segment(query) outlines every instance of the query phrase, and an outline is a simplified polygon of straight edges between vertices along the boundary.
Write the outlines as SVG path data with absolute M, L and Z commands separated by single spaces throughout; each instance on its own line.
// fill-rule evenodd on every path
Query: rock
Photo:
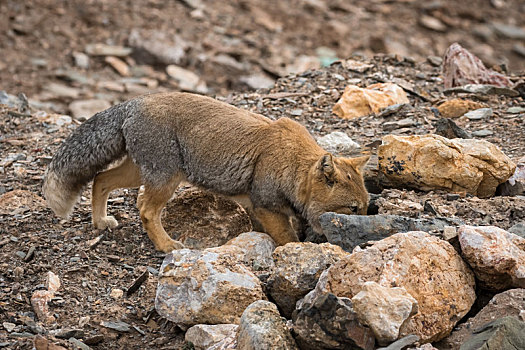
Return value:
M 439 118 L 434 124 L 436 129 L 435 134 L 442 136 L 449 139 L 458 138 L 468 139 L 471 138 L 471 135 L 457 125 L 455 122 L 448 118 Z
M 512 25 L 501 23 L 493 23 L 492 26 L 497 34 L 503 37 L 512 39 L 525 40 L 525 29 L 523 28 Z
M 465 322 L 461 324 L 446 338 L 436 345 L 443 349 L 457 349 L 471 336 L 472 330 L 478 329 L 490 321 L 504 317 L 509 316 L 519 319 L 520 312 L 525 309 L 525 289 L 511 289 L 494 296 L 486 306 L 473 317 L 470 318 Z
M 191 342 L 196 350 L 203 350 L 208 349 L 218 343 L 229 337 L 236 337 L 238 330 L 239 326 L 234 324 L 220 324 L 216 325 L 196 325 L 188 329 L 185 334 L 185 339 L 187 342 Z
M 405 233 L 398 233 L 375 243 L 365 249 L 356 248 L 352 254 L 342 258 L 323 273 L 315 289 L 304 298 L 304 303 L 320 294 L 332 293 L 340 297 L 352 298 L 362 290 L 365 281 L 374 281 L 385 287 L 402 287 L 417 300 L 419 312 L 404 323 L 400 330 L 400 337 L 410 334 L 418 335 L 423 343 L 436 341 L 448 335 L 458 321 L 469 311 L 475 300 L 474 277 L 469 268 L 452 246 L 447 242 L 423 232 L 414 231 Z
M 89 44 L 85 46 L 85 51 L 88 55 L 95 56 L 110 56 L 123 57 L 127 56 L 132 52 L 131 48 L 120 46 L 115 46 L 98 43 L 94 44 Z
M 374 67 L 374 65 L 372 64 L 365 63 L 361 61 L 351 59 L 347 59 L 342 61 L 341 62 L 343 67 L 346 69 L 354 72 L 363 73 L 370 69 Z
M 438 32 L 444 32 L 447 30 L 447 26 L 442 22 L 438 19 L 434 17 L 426 15 L 422 15 L 419 19 L 419 23 L 424 27 Z
M 122 60 L 114 56 L 108 56 L 106 57 L 105 58 L 105 62 L 109 64 L 114 70 L 122 76 L 127 77 L 131 75 L 129 66 Z
M 16 325 L 12 323 L 8 322 L 3 322 L 2 325 L 6 331 L 10 333 L 15 329 Z
M 466 342 L 461 345 L 460 350 L 479 350 L 500 349 L 504 350 L 525 349 L 525 322 L 522 322 L 512 317 L 505 317 L 490 322 L 478 329 L 474 330 L 472 337 L 466 340 Z
M 103 321 L 99 324 L 102 326 L 119 332 L 129 332 L 130 330 L 130 325 L 125 322 L 121 321 Z
M 113 288 L 110 293 L 110 297 L 116 300 L 122 298 L 124 293 L 123 290 L 117 288 Z
M 162 218 L 166 232 L 183 243 L 187 248 L 200 249 L 219 246 L 236 237 L 243 232 L 248 232 L 252 230 L 250 218 L 244 209 L 237 203 L 224 197 L 192 187 L 180 191 L 167 205 L 162 214 Z
M 410 105 L 406 103 L 400 103 L 402 104 L 397 104 L 389 106 L 381 110 L 381 111 L 378 115 L 378 117 L 382 118 L 387 117 L 391 115 L 396 114 L 400 112 L 407 107 L 411 106 Z
M 493 112 L 492 108 L 481 108 L 466 113 L 466 114 L 463 115 L 470 120 L 477 120 L 488 119 L 493 116 Z
M 384 131 L 390 131 L 402 128 L 406 128 L 411 127 L 417 125 L 417 122 L 412 118 L 405 118 L 400 120 L 389 122 L 384 122 L 382 125 Z
M 391 105 L 409 103 L 407 96 L 404 90 L 396 84 L 390 83 L 379 83 L 371 85 L 366 88 L 361 88 L 355 85 L 348 85 L 340 99 L 334 106 L 332 111 L 341 118 L 346 119 L 350 119 L 375 113 L 379 113 L 381 109 L 385 108 Z
M 458 87 L 449 88 L 444 90 L 444 94 L 459 93 L 467 93 L 485 95 L 501 95 L 505 96 L 514 97 L 520 96 L 520 94 L 517 90 L 509 88 L 485 84 L 468 84 Z
M 494 290 L 502 290 L 512 287 L 525 287 L 525 239 L 502 229 L 492 226 L 477 227 L 473 226 L 463 225 L 458 229 L 458 234 L 463 256 L 472 268 L 476 276 L 484 287 Z
M 57 292 L 60 288 L 61 287 L 61 283 L 59 278 L 57 275 L 50 271 L 49 270 L 46 276 L 46 281 L 45 285 L 48 291 L 52 292 L 53 293 Z
M 68 125 L 72 123 L 72 119 L 70 116 L 51 113 L 48 113 L 44 111 L 40 111 L 35 114 L 35 115 L 38 120 L 38 121 L 49 124 L 53 124 L 60 127 L 66 125 Z
M 108 108 L 111 107 L 111 103 L 108 101 L 100 99 L 90 99 L 86 100 L 79 100 L 71 102 L 68 107 L 72 114 L 73 118 L 80 121 L 84 121 L 88 119 L 95 114 Z
M 419 341 L 419 337 L 416 335 L 408 335 L 396 341 L 385 347 L 379 348 L 376 350 L 402 350 L 410 346 Z
M 74 59 L 75 65 L 80 68 L 83 69 L 88 69 L 89 67 L 89 56 L 81 52 L 73 52 L 72 54 Z
M 441 117 L 446 118 L 456 118 L 462 116 L 466 113 L 470 111 L 476 110 L 487 107 L 485 104 L 468 100 L 456 99 L 451 99 L 453 100 L 448 100 L 444 102 L 437 107 L 440 113 Z
M 514 225 L 510 228 L 509 227 L 508 232 L 515 234 L 523 238 L 525 238 L 525 222 L 521 222 Z
M 360 148 L 360 145 L 353 141 L 347 134 L 343 132 L 336 131 L 321 137 L 317 139 L 317 143 L 324 149 L 329 152 L 351 152 L 356 150 Z
M 225 245 L 231 245 L 239 247 L 243 252 L 243 257 L 242 259 L 245 265 L 250 268 L 253 272 L 262 271 L 267 271 L 272 268 L 274 264 L 272 254 L 274 252 L 276 245 L 272 238 L 265 233 L 257 232 L 245 232 L 227 242 Z
M 477 130 L 473 132 L 472 131 L 472 136 L 477 137 L 485 137 L 493 135 L 494 133 L 493 131 L 486 129 L 480 129 L 482 130 Z
M 202 93 L 206 93 L 207 91 L 206 83 L 202 80 L 201 80 L 199 76 L 193 72 L 178 66 L 174 65 L 167 65 L 166 70 L 167 74 L 177 82 L 181 90 L 192 92 Z
M 517 163 L 515 172 L 505 183 L 501 184 L 498 189 L 499 193 L 503 196 L 514 196 L 521 195 L 525 193 L 525 157 L 522 157 Z
M 457 43 L 453 43 L 446 51 L 444 56 L 443 71 L 444 85 L 446 89 L 458 86 L 462 86 L 468 84 L 488 84 L 503 87 L 509 87 L 513 85 L 507 77 L 500 73 L 487 69 L 483 64 L 481 60 L 462 47 Z
M 403 288 L 397 287 L 394 288 L 384 287 L 375 282 L 365 282 L 362 287 L 362 290 L 351 299 L 353 307 L 360 323 L 370 327 L 374 334 L 376 339 L 380 345 L 386 345 L 398 339 L 400 329 L 410 316 L 417 314 L 418 305 L 417 301 Z
M 275 305 L 267 301 L 260 300 L 249 305 L 243 313 L 240 320 L 238 340 L 238 349 L 247 350 L 253 349 L 254 350 L 258 349 L 262 350 L 271 349 L 299 349 L 295 341 L 285 323 L 281 317 Z
M 198 324 L 213 324 L 238 323 L 243 312 L 248 305 L 257 300 L 264 299 L 264 295 L 258 278 L 239 261 L 239 257 L 234 253 L 217 252 L 210 249 L 202 251 L 183 249 L 174 251 L 166 256 L 162 264 L 159 275 L 159 282 L 156 295 L 155 306 L 158 313 L 169 320 L 182 327 Z M 234 246 L 224 246 L 231 249 L 236 248 L 242 254 L 241 250 Z
M 441 189 L 453 192 L 465 192 L 482 197 L 489 197 L 495 194 L 498 185 L 504 182 L 514 173 L 515 165 L 498 147 L 486 141 L 471 139 L 447 139 L 437 135 L 430 134 L 426 135 L 404 136 L 386 135 L 382 140 L 382 145 L 378 147 L 379 170 L 381 177 L 394 186 L 407 187 L 413 187 L 419 190 L 428 190 Z
M 257 90 L 257 89 L 270 88 L 274 85 L 275 82 L 276 81 L 265 74 L 254 74 L 252 75 L 242 76 L 238 79 L 247 85 L 251 88 Z
M 283 316 L 290 318 L 297 301 L 303 297 L 310 291 L 314 289 L 321 273 L 331 265 L 342 257 L 349 254 L 339 247 L 328 243 L 316 244 L 308 242 L 300 242 L 296 243 L 290 243 L 276 248 L 273 254 L 273 258 L 275 265 L 267 282 L 267 288 L 271 296 L 282 312 Z
M 515 106 L 517 107 L 511 107 L 507 109 L 507 113 L 516 114 L 525 113 L 525 108 L 523 107 Z
M 350 252 L 356 247 L 367 242 L 380 240 L 399 232 L 420 231 L 428 232 L 437 231 L 444 231 L 446 226 L 460 224 L 462 222 L 444 218 L 422 219 L 416 219 L 395 215 L 373 215 L 369 216 L 355 215 L 350 215 L 331 213 L 325 213 L 320 216 L 320 223 L 327 241 L 338 246 L 342 247 L 345 251 Z
M 45 290 L 38 290 L 32 293 L 31 300 L 31 305 L 37 317 L 42 323 L 46 324 L 53 323 L 55 319 L 49 312 L 49 308 L 48 303 L 53 297 L 55 293 Z
M 45 97 L 47 98 L 45 99 L 63 98 L 77 99 L 80 95 L 80 91 L 70 86 L 58 83 L 50 83 L 45 86 L 45 91 L 50 95 Z
M 428 56 L 427 58 L 427 62 L 431 64 L 432 66 L 437 67 L 441 66 L 442 62 L 443 64 L 443 60 L 441 57 L 437 56 Z
M 296 335 L 296 339 L 302 350 L 333 349 L 359 349 L 370 350 L 374 349 L 375 339 L 372 331 L 367 327 L 359 323 L 356 313 L 353 309 L 351 300 L 347 298 L 340 298 L 330 293 L 320 293 L 308 298 L 311 294 L 299 302 L 297 309 L 293 314 L 293 331 Z
M 33 339 L 33 349 L 38 350 L 65 350 L 67 349 L 59 345 L 53 343 L 41 335 L 37 334 Z
M 514 44 L 512 50 L 519 55 L 523 57 L 525 57 L 525 45 L 519 43 L 515 43 L 517 44 Z

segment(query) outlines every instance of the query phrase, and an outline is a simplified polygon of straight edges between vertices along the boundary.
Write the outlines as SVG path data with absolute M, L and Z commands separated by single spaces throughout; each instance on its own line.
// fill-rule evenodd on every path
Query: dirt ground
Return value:
M 402 1 L 234 1 L 60 1 L 40 0 L 27 2 L 5 0 L 0 4 L 0 53 L 0 89 L 14 95 L 24 92 L 37 108 L 28 114 L 0 105 L 0 338 L 0 349 L 31 349 L 34 334 L 43 334 L 57 344 L 70 348 L 69 337 L 80 339 L 94 349 L 184 348 L 183 332 L 155 314 L 154 300 L 158 269 L 165 255 L 156 252 L 144 232 L 135 205 L 137 190 L 116 190 L 110 198 L 110 210 L 121 224 L 113 231 L 97 231 L 91 226 L 90 189 L 85 191 L 70 220 L 58 220 L 41 199 L 41 181 L 46 165 L 58 147 L 79 123 L 57 126 L 49 118 L 69 113 L 68 105 L 75 99 L 102 98 L 115 103 L 144 92 L 181 89 L 165 72 L 166 64 L 137 51 L 124 60 L 129 66 L 143 69 L 144 75 L 135 77 L 155 84 L 137 80 L 131 85 L 105 62 L 104 57 L 90 57 L 89 68 L 75 66 L 73 52 L 83 52 L 89 42 L 128 46 L 133 31 L 166 33 L 185 45 L 178 64 L 198 74 L 207 84 L 209 94 L 240 107 L 261 113 L 273 119 L 288 116 L 302 123 L 317 137 L 333 131 L 343 131 L 362 146 L 361 153 L 375 154 L 378 141 L 386 134 L 422 134 L 435 131 L 436 117 L 432 109 L 441 101 L 452 98 L 443 94 L 440 68 L 425 59 L 430 55 L 440 56 L 451 42 L 458 41 L 483 59 L 486 64 L 507 67 L 516 81 L 524 77 L 525 61 L 516 48 L 521 42 L 487 30 L 496 22 L 525 27 L 525 5 L 522 1 L 424 2 L 406 0 Z M 525 220 L 525 199 L 521 197 L 496 197 L 487 199 L 465 196 L 452 198 L 443 192 L 424 193 L 411 190 L 388 189 L 380 192 L 379 211 L 416 217 L 433 216 L 454 216 L 470 224 L 492 224 L 506 229 Z M 394 115 L 383 117 L 373 115 L 348 121 L 337 118 L 330 109 L 350 82 L 362 85 L 395 80 L 408 89 L 411 106 Z M 525 115 L 507 112 L 510 107 L 525 107 L 523 98 L 470 95 L 465 97 L 485 103 L 494 110 L 494 116 L 486 120 L 455 119 L 456 123 L 467 131 L 490 130 L 492 134 L 483 138 L 496 144 L 515 162 L 525 155 Z M 45 275 L 50 270 L 59 276 L 62 286 L 48 306 L 56 322 L 48 324 L 37 323 L 30 299 L 35 290 L 44 289 Z M 372 56 L 381 52 L 392 53 L 361 61 L 372 66 L 361 73 L 350 70 L 341 61 L 319 70 L 306 70 L 311 62 L 300 57 L 315 57 L 327 64 L 335 58 L 347 58 L 354 54 Z M 246 82 L 245 76 L 261 76 L 277 80 L 274 88 L 255 91 Z M 63 84 L 79 93 L 76 97 L 60 95 L 49 88 L 52 83 Z M 129 330 L 114 330 L 101 324 L 109 321 L 121 321 L 129 325 Z M 148 278 L 136 291 L 127 296 L 127 290 L 147 270 Z M 107 80 L 120 84 L 124 89 L 107 89 Z M 16 325 L 11 334 L 6 331 L 4 322 Z M 395 123 L 407 119 L 409 123 L 397 127 Z

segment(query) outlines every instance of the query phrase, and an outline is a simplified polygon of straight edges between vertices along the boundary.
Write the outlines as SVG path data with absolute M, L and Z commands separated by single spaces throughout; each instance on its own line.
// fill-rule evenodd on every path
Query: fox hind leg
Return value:
M 168 253 L 175 249 L 181 249 L 185 247 L 181 242 L 174 240 L 167 234 L 162 225 L 161 220 L 161 214 L 162 210 L 176 189 L 179 184 L 185 177 L 181 174 L 176 174 L 167 184 L 158 187 L 145 184 L 144 191 L 139 202 L 140 216 L 147 234 L 153 243 L 156 249 Z
M 92 220 L 95 227 L 99 229 L 112 228 L 116 227 L 118 223 L 114 217 L 107 215 L 107 201 L 110 192 L 118 188 L 131 188 L 140 186 L 141 182 L 140 173 L 138 168 L 128 156 L 121 164 L 116 167 L 98 174 L 95 178 L 93 183 L 92 198 Z

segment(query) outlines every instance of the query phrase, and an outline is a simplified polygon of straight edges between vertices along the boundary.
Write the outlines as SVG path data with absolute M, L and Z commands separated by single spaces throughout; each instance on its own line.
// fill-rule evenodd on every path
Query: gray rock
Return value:
M 254 89 L 271 88 L 274 84 L 275 82 L 276 81 L 265 74 L 254 74 L 252 75 L 242 76 L 238 79 L 250 87 L 250 88 Z
M 102 321 L 101 324 L 104 327 L 121 332 L 129 332 L 130 330 L 130 325 L 125 322 L 121 321 Z
M 397 121 L 387 122 L 386 122 L 382 124 L 383 130 L 387 131 L 391 131 L 397 129 L 415 126 L 417 124 L 415 120 L 412 118 L 405 118 Z
M 273 303 L 266 301 L 260 300 L 249 305 L 243 313 L 240 320 L 238 340 L 238 349 L 246 350 L 289 349 L 299 349 L 284 321 L 281 317 L 276 307 Z
M 472 334 L 472 330 L 478 329 L 492 320 L 499 319 L 508 316 L 518 319 L 525 308 L 525 289 L 512 289 L 495 295 L 485 307 L 474 316 L 470 318 L 465 322 L 461 324 L 446 338 L 435 345 L 441 349 L 458 349 Z
M 520 56 L 525 57 L 525 45 L 521 44 L 522 43 L 518 43 L 513 46 L 513 51 L 520 55 Z
M 510 228 L 509 227 L 508 232 L 515 234 L 523 238 L 525 238 L 525 222 L 521 222 L 514 225 Z
M 176 81 L 179 85 L 180 89 L 186 91 L 202 93 L 207 93 L 207 87 L 205 82 L 198 75 L 191 71 L 175 65 L 167 65 L 166 70 L 167 74 Z
M 375 342 L 374 334 L 369 328 L 360 324 L 357 319 L 357 316 L 353 309 L 351 300 L 347 298 L 340 298 L 330 293 L 325 293 L 317 296 L 312 300 L 305 302 L 299 302 L 297 310 L 293 314 L 292 318 L 293 324 L 293 330 L 296 335 L 296 339 L 302 350 L 333 349 L 373 349 Z
M 81 341 L 73 337 L 72 337 L 67 340 L 73 345 L 73 346 L 75 349 L 86 350 L 91 350 L 91 348 L 87 345 Z
M 525 108 L 524 107 L 514 106 L 516 107 L 511 107 L 507 109 L 507 113 L 516 114 L 524 113 L 525 112 Z
M 469 93 L 487 95 L 502 95 L 511 97 L 515 97 L 519 96 L 519 92 L 513 89 L 486 84 L 467 84 L 462 86 L 456 87 L 448 88 L 443 91 L 445 95 L 456 93 Z
M 385 347 L 379 348 L 376 350 L 402 350 L 414 344 L 420 340 L 419 336 L 412 334 L 404 337 L 396 341 Z
M 494 133 L 493 131 L 486 129 L 480 129 L 482 130 L 477 130 L 473 132 L 472 131 L 472 136 L 477 137 L 485 137 L 493 135 Z
M 390 115 L 398 113 L 406 107 L 410 105 L 409 104 L 404 103 L 398 104 L 391 105 L 383 109 L 377 116 L 381 118 L 390 116 Z
M 501 23 L 493 23 L 492 25 L 496 33 L 501 36 L 512 39 L 525 40 L 525 29 L 522 28 L 517 26 Z
M 129 45 L 133 47 L 133 56 L 139 63 L 152 65 L 157 64 L 169 65 L 172 64 L 180 64 L 186 54 L 186 50 L 190 45 L 178 35 L 171 35 L 167 32 L 155 30 L 141 30 L 133 29 L 128 37 Z
M 450 139 L 455 138 L 460 138 L 467 139 L 471 138 L 471 135 L 457 125 L 452 119 L 448 118 L 441 118 L 436 121 L 434 125 L 436 129 L 435 133 L 439 135 Z
M 492 349 L 507 350 L 514 350 L 525 349 L 525 322 L 522 322 L 513 317 L 508 316 L 488 323 L 478 329 L 474 330 L 472 337 L 460 346 L 460 350 L 488 350 Z
M 325 150 L 331 152 L 350 152 L 359 149 L 360 145 L 353 141 L 347 134 L 343 132 L 336 131 L 321 137 L 317 139 L 317 143 Z
M 76 66 L 83 69 L 88 69 L 89 67 L 89 56 L 81 52 L 73 52 L 73 56 L 74 60 Z
M 233 245 L 239 247 L 243 252 L 243 263 L 251 269 L 255 273 L 259 271 L 269 271 L 274 265 L 272 254 L 275 249 L 275 243 L 271 237 L 264 233 L 251 231 L 253 232 L 245 232 L 227 242 L 225 245 Z
M 441 57 L 437 56 L 428 56 L 427 58 L 427 62 L 428 62 L 435 67 L 438 67 L 442 65 L 443 59 Z
M 481 108 L 466 113 L 466 114 L 463 115 L 470 120 L 478 120 L 487 119 L 493 116 L 493 112 L 492 108 Z
M 394 215 L 376 215 L 370 216 L 352 215 L 348 215 L 332 213 L 325 213 L 320 216 L 320 221 L 323 232 L 328 242 L 337 245 L 350 252 L 357 246 L 366 242 L 380 240 L 399 232 L 420 231 L 429 232 L 436 231 L 443 232 L 446 226 L 454 226 L 462 224 L 460 220 L 447 218 L 435 218 L 430 220 L 424 219 L 416 219 Z

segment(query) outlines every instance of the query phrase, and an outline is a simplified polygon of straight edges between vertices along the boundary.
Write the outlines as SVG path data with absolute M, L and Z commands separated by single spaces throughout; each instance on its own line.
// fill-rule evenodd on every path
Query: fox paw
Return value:
M 171 239 L 165 241 L 160 244 L 156 245 L 156 249 L 165 253 L 169 253 L 173 251 L 174 250 L 184 249 L 186 247 L 181 242 L 176 240 Z
M 94 220 L 94 224 L 95 228 L 99 229 L 103 229 L 110 228 L 110 229 L 114 228 L 118 226 L 118 223 L 116 219 L 112 216 L 105 216 L 107 217 L 103 217 L 96 220 Z

